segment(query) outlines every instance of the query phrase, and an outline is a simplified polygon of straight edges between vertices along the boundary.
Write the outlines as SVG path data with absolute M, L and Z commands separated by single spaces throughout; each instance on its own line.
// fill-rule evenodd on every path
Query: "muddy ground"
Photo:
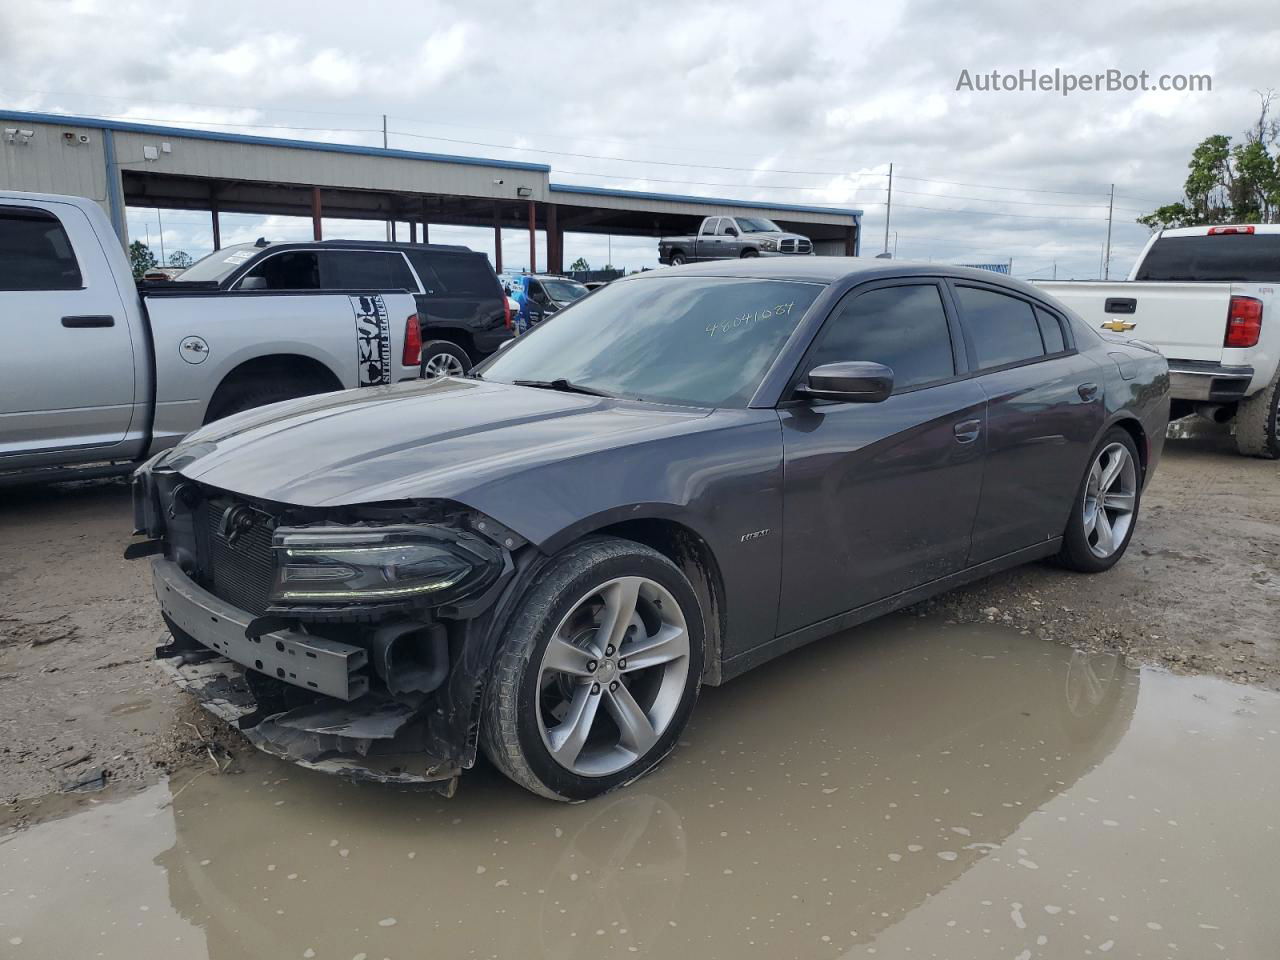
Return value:
M 131 521 L 128 487 L 122 480 L 0 491 L 0 805 L 49 794 L 104 772 L 113 783 L 151 783 L 185 763 L 226 764 L 235 738 L 185 701 L 148 662 L 163 629 L 150 592 L 148 563 L 121 560 Z M 943 621 L 996 621 L 1026 633 L 1076 647 L 1124 651 L 1134 662 L 1164 665 L 1180 672 L 1211 673 L 1280 690 L 1280 463 L 1237 458 L 1224 434 L 1205 427 L 1194 438 L 1169 440 L 1163 462 L 1144 497 L 1142 516 L 1127 557 L 1109 573 L 1089 578 L 1037 563 L 912 608 L 913 613 Z

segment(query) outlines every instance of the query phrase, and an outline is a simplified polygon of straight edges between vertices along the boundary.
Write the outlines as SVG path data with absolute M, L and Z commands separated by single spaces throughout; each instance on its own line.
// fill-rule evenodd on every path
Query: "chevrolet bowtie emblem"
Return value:
M 1133 329 L 1137 326 L 1135 322 L 1126 321 L 1115 319 L 1100 324 L 1102 329 L 1114 332 L 1125 332 Z

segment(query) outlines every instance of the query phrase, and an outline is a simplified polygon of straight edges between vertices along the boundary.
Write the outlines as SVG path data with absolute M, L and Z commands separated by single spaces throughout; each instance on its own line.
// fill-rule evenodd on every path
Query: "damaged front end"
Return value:
M 188 480 L 161 457 L 139 470 L 134 479 L 135 530 L 149 539 L 129 545 L 125 557 L 152 556 L 156 595 L 173 639 L 155 652 L 168 672 L 209 711 L 239 729 L 259 749 L 304 766 L 357 779 L 429 785 L 450 796 L 461 771 L 475 763 L 478 709 L 504 603 L 517 573 L 516 556 L 526 541 L 490 519 L 455 503 L 432 500 L 317 509 L 258 501 Z

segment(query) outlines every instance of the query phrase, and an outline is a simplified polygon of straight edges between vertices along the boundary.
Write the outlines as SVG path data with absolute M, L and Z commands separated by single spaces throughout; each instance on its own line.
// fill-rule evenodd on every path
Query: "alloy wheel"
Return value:
M 442 352 L 433 355 L 426 359 L 423 365 L 423 378 L 429 379 L 447 376 L 462 376 L 466 373 L 463 365 L 459 359 L 451 354 Z
M 1094 555 L 1102 559 L 1112 556 L 1125 542 L 1133 522 L 1137 496 L 1137 469 L 1132 456 L 1123 443 L 1110 443 L 1098 455 L 1091 468 L 1084 495 L 1083 518 L 1086 542 Z
M 690 666 L 688 627 L 682 610 L 670 592 L 656 581 L 643 577 L 622 577 L 606 582 L 579 599 L 558 625 L 543 654 L 538 677 L 538 727 L 544 746 L 559 765 L 579 776 L 600 777 L 616 773 L 643 757 L 666 731 L 680 706 Z

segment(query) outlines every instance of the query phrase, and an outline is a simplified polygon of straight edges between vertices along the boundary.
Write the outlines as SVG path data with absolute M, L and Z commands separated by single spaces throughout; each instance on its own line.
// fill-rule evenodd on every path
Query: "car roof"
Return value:
M 1164 229 L 1159 236 L 1166 237 L 1209 236 L 1211 230 L 1219 231 L 1230 228 L 1240 229 L 1247 226 L 1256 234 L 1280 233 L 1280 224 L 1231 224 L 1209 225 Z
M 1008 287 L 1025 295 L 1032 294 L 1043 300 L 1044 294 L 1032 285 L 992 271 L 948 264 L 874 258 L 823 256 L 780 256 L 714 261 L 671 267 L 662 267 L 619 279 L 631 282 L 673 276 L 732 277 L 823 283 L 829 284 L 848 279 L 861 283 L 871 280 L 918 276 L 941 277 L 976 281 Z
M 363 249 L 412 252 L 421 251 L 460 253 L 476 253 L 472 249 L 463 245 L 435 244 L 427 244 L 406 242 L 332 239 L 317 241 L 274 241 L 257 248 L 277 250 L 285 247 L 300 249 L 314 248 L 331 249 Z M 236 245 L 254 247 L 255 243 Z

